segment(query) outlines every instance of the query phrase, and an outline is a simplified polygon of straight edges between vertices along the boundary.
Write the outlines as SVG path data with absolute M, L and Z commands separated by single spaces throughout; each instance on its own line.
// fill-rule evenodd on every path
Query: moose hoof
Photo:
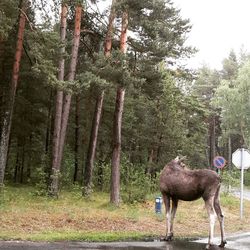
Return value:
M 206 247 L 206 249 L 210 249 L 211 245 L 212 244 L 207 244 Z
M 222 241 L 220 245 L 219 246 L 220 248 L 224 248 L 224 247 L 227 243 L 227 241 Z
M 165 240 L 166 241 L 172 241 L 173 239 L 173 233 L 166 235 Z

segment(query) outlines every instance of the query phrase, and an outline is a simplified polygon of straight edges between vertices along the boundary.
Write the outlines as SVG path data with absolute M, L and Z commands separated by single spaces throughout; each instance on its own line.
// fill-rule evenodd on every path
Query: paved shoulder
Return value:
M 59 250 L 82 250 L 86 249 L 91 250 L 120 250 L 124 249 L 129 250 L 183 250 L 198 250 L 205 249 L 207 239 L 203 239 L 201 240 L 192 242 L 183 240 L 179 241 L 165 242 L 156 241 L 152 242 L 124 242 L 102 243 L 74 242 L 51 242 L 53 243 L 45 242 L 39 242 L 17 241 L 0 241 L 0 249 L 3 250 Z M 250 233 L 246 233 L 242 234 L 236 235 L 226 238 L 228 243 L 224 249 L 225 250 L 250 250 Z M 216 246 L 212 246 L 210 250 L 218 250 L 222 248 Z M 214 243 L 219 244 L 219 239 Z
M 246 233 L 241 233 L 232 235 L 227 237 L 227 242 L 226 249 L 239 250 L 250 250 L 250 232 Z M 207 239 L 202 239 L 195 242 L 203 243 L 207 242 Z M 220 240 L 220 238 L 215 238 L 215 243 L 218 244 L 219 244 Z
M 185 241 L 174 241 L 170 243 L 157 241 L 153 242 L 124 242 L 102 243 L 98 243 L 76 242 L 55 242 L 51 243 L 43 242 L 37 242 L 15 241 L 0 241 L 0 249 L 9 250 L 59 250 L 57 249 L 64 250 L 81 250 L 85 249 L 92 250 L 120 250 L 124 249 L 129 250 L 186 250 L 184 249 L 193 250 L 199 250 L 205 248 L 205 244 Z

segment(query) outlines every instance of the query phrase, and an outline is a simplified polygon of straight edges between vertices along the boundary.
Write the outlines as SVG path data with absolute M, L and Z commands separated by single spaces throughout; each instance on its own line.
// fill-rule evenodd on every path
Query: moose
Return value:
M 219 197 L 221 181 L 220 182 L 220 177 L 215 171 L 207 169 L 190 170 L 186 166 L 184 162 L 185 157 L 181 157 L 177 156 L 176 158 L 167 164 L 161 172 L 160 177 L 160 189 L 165 207 L 166 213 L 166 224 L 167 230 L 165 240 L 168 241 L 172 240 L 173 236 L 173 224 L 178 204 L 178 200 L 189 201 L 195 200 L 199 198 L 203 198 L 209 218 L 209 234 L 208 243 L 205 249 L 209 249 L 212 244 L 213 240 L 215 220 L 217 215 L 220 224 L 221 240 L 219 247 L 224 247 L 226 243 L 224 228 L 224 216 L 221 209 Z M 170 206 L 170 202 L 172 199 L 172 206 Z

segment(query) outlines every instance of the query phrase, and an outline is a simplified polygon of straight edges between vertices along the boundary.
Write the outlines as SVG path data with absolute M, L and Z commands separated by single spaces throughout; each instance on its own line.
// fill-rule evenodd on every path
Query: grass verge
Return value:
M 154 237 L 158 238 L 165 234 L 165 222 L 164 215 L 156 215 L 154 212 L 154 200 L 150 200 L 144 203 L 130 205 L 122 204 L 119 208 L 109 205 L 109 195 L 105 193 L 94 193 L 90 200 L 83 199 L 79 190 L 61 192 L 59 199 L 55 200 L 48 197 L 40 197 L 34 195 L 34 188 L 25 186 L 13 187 L 6 186 L 4 197 L 0 205 L 0 239 L 8 240 L 13 239 L 39 241 L 55 241 L 68 240 L 91 241 L 111 241 L 136 240 Z M 175 223 L 175 235 L 179 238 L 194 238 L 207 236 L 208 230 L 208 220 L 203 201 L 198 200 L 193 202 L 180 202 L 177 212 Z M 225 228 L 227 233 L 232 233 L 242 231 L 250 231 L 250 214 L 246 212 L 243 220 L 239 220 L 239 210 L 240 204 L 238 199 L 229 195 L 221 194 L 221 204 L 225 214 Z M 244 211 L 250 211 L 250 201 L 244 201 Z M 219 226 L 217 222 L 215 233 L 219 235 Z

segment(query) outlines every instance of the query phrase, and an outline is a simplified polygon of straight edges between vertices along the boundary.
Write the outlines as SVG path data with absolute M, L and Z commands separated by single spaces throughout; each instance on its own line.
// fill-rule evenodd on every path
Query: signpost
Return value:
M 248 149 L 240 148 L 241 149 L 237 149 L 232 155 L 232 161 L 235 166 L 239 169 L 241 169 L 241 183 L 240 200 L 240 217 L 242 220 L 243 214 L 243 194 L 244 176 L 244 169 L 248 169 L 250 166 L 250 153 Z

